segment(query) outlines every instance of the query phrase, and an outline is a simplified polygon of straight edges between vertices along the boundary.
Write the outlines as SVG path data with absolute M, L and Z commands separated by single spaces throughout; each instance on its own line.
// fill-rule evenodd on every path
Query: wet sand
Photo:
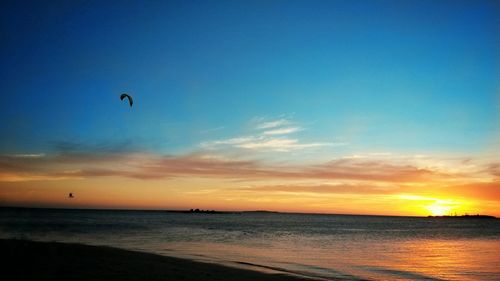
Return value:
M 267 280 L 271 281 L 280 280 L 312 280 L 281 274 L 270 274 L 206 263 L 192 261 L 190 260 L 100 246 L 95 246 L 50 242 L 37 242 L 22 240 L 0 240 L 0 247 L 2 271 L 2 280 L 106 280 L 110 281 L 117 280 L 125 281 L 130 280 L 181 280 L 185 281 L 194 280 L 243 280 Z

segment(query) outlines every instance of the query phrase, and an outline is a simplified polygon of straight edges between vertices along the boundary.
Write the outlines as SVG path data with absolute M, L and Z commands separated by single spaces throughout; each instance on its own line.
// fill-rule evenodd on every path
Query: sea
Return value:
M 0 238 L 26 239 L 40 241 L 55 241 L 109 246 L 189 259 L 266 272 L 296 275 L 321 280 L 500 280 L 500 219 L 403 217 L 313 214 L 299 214 L 264 212 L 218 213 L 182 213 L 157 211 L 91 210 L 0 208 Z

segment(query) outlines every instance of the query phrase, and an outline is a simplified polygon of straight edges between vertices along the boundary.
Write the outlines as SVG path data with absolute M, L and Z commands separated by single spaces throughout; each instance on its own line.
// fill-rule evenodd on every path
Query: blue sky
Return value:
M 323 146 L 327 153 L 338 156 L 370 151 L 400 151 L 412 153 L 441 152 L 473 154 L 491 145 L 498 136 L 498 96 L 496 92 L 498 63 L 497 26 L 498 4 L 493 1 L 123 1 L 56 1 L 48 2 L 10 1 L 2 3 L 0 86 L 3 101 L 0 107 L 1 132 L 0 149 L 3 154 L 28 153 L 51 153 L 62 143 L 117 146 L 168 154 L 180 154 L 198 150 L 203 142 L 228 139 L 255 134 L 255 120 L 268 121 L 283 119 L 300 128 L 292 137 L 304 143 L 346 143 L 342 146 Z M 136 103 L 131 110 L 117 99 L 121 92 L 132 93 Z
M 0 8 L 0 206 L 169 209 L 267 210 L 306 212 L 407 215 L 440 215 L 450 213 L 485 213 L 500 216 L 500 154 L 498 76 L 498 1 L 181 1 L 1 1 Z M 132 109 L 118 98 L 125 91 L 135 98 Z M 77 195 L 73 200 L 66 199 L 69 192 Z

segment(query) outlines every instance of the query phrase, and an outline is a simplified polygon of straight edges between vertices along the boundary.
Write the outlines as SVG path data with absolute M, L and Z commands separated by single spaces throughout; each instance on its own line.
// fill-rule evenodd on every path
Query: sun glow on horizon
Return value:
M 428 211 L 434 216 L 455 215 L 461 215 L 469 213 L 476 213 L 478 210 L 475 202 L 470 200 L 448 199 L 436 199 L 434 203 L 425 206 Z
M 419 214 L 423 216 L 429 216 L 427 215 L 435 216 L 458 215 L 466 214 L 471 213 L 476 213 L 480 210 L 477 209 L 477 203 L 473 200 L 467 200 L 459 198 L 441 197 L 443 196 L 435 197 L 430 197 L 418 195 L 411 195 L 405 194 L 403 195 L 398 195 L 397 198 L 402 200 L 411 201 L 403 204 L 408 206 L 409 210 L 413 210 L 414 213 Z
M 430 211 L 432 216 L 438 216 L 449 215 L 452 208 L 451 206 L 448 206 L 438 202 L 435 203 L 427 206 L 426 205 L 427 210 L 429 210 Z

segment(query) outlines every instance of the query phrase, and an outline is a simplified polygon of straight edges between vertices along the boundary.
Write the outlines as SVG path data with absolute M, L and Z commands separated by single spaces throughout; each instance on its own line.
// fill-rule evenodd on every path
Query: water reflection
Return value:
M 500 265 L 498 255 L 500 251 L 500 225 L 497 220 L 438 220 L 422 218 L 315 215 L 281 214 L 205 215 L 172 214 L 163 212 L 58 210 L 18 210 L 2 209 L 0 213 L 0 238 L 20 238 L 49 241 L 74 242 L 98 245 L 104 245 L 196 259 L 267 271 L 277 270 L 331 279 L 420 280 L 500 280 Z
M 481 240 L 469 239 L 456 241 L 448 240 L 419 240 L 396 243 L 388 250 L 387 259 L 382 261 L 375 259 L 372 260 L 372 264 L 376 266 L 398 269 L 402 271 L 419 273 L 423 275 L 435 278 L 449 280 L 493 280 L 500 276 L 499 258 L 500 244 L 497 240 Z
M 373 243 L 369 241 L 341 241 L 325 237 L 304 243 L 289 237 L 270 241 L 266 245 L 251 242 L 243 244 L 197 243 L 188 242 L 180 243 L 167 243 L 162 245 L 162 253 L 170 255 L 174 254 L 206 261 L 225 262 L 242 262 L 249 264 L 266 266 L 259 269 L 267 271 L 271 267 L 276 269 L 318 277 L 356 279 L 356 277 L 370 279 L 397 280 L 497 280 L 500 275 L 500 267 L 498 255 L 500 251 L 500 242 L 496 240 L 476 240 L 472 239 L 452 241 L 446 240 L 378 241 Z M 329 244 L 318 240 L 330 240 Z

